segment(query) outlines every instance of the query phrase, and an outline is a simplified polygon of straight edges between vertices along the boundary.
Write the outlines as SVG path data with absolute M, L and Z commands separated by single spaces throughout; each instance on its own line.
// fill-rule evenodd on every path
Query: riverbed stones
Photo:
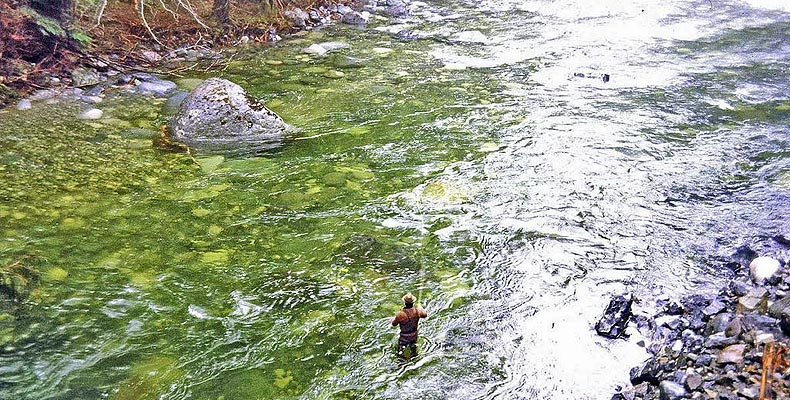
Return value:
M 403 17 L 408 15 L 409 13 L 407 2 L 403 0 L 386 0 L 382 2 L 380 1 L 377 5 L 381 7 L 381 12 L 385 15 L 391 17 Z
M 29 100 L 34 101 L 44 101 L 49 100 L 55 98 L 59 93 L 53 89 L 41 89 L 33 93 L 29 98 Z
M 702 310 L 703 314 L 708 317 L 715 315 L 723 311 L 727 307 L 721 300 L 715 299 L 707 306 Z
M 758 257 L 750 262 L 749 267 L 750 277 L 753 282 L 759 285 L 765 283 L 765 281 L 770 279 L 780 270 L 781 266 L 779 261 L 770 257 Z
M 249 97 L 242 87 L 225 79 L 211 78 L 204 82 L 187 96 L 170 125 L 172 137 L 188 146 L 211 151 L 254 151 L 279 146 L 292 129 L 276 114 L 254 98 Z

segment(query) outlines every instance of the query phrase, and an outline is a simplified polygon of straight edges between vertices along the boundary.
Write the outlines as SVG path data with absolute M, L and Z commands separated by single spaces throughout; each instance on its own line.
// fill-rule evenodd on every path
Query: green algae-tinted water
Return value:
M 726 8 L 718 14 L 688 17 L 692 5 L 676 2 L 646 17 L 637 8 L 590 10 L 578 4 L 530 6 L 515 1 L 475 6 L 461 4 L 416 9 L 428 22 L 412 19 L 398 28 L 432 32 L 437 40 L 400 41 L 383 32 L 336 27 L 289 40 L 277 47 L 242 52 L 218 75 L 237 82 L 300 130 L 294 139 L 272 152 L 242 156 L 169 152 L 151 145 L 166 120 L 165 100 L 115 92 L 98 105 L 105 115 L 97 121 L 75 120 L 85 105 L 69 102 L 0 112 L 0 267 L 21 263 L 38 272 L 23 303 L 0 308 L 0 399 L 150 399 L 585 398 L 606 398 L 644 356 L 636 340 L 611 342 L 595 337 L 590 328 L 611 294 L 628 290 L 647 296 L 709 290 L 726 277 L 712 260 L 747 242 L 760 249 L 760 240 L 778 232 L 777 212 L 788 192 L 786 125 L 789 121 L 785 24 L 774 10 Z M 392 353 L 396 332 L 388 326 L 406 290 L 418 295 L 431 316 L 421 324 L 421 357 L 403 363 Z M 324 57 L 306 56 L 300 49 L 325 40 L 351 44 Z M 475 28 L 490 39 L 487 43 L 448 43 L 446 35 Z M 765 49 L 746 64 L 738 48 Z M 572 77 L 578 70 L 593 76 L 609 72 L 612 81 Z M 753 13 L 722 28 L 715 18 Z M 632 25 L 651 27 L 656 37 L 621 29 Z M 698 25 L 692 34 L 681 30 L 690 19 Z
M 454 162 L 478 160 L 484 153 L 476 149 L 491 139 L 458 126 L 441 126 L 435 122 L 452 118 L 464 111 L 457 103 L 476 104 L 495 84 L 472 78 L 457 87 L 442 81 L 446 75 L 424 73 L 440 66 L 422 54 L 398 43 L 376 43 L 399 48 L 362 52 L 364 67 L 348 68 L 344 79 L 323 77 L 326 61 L 300 57 L 300 46 L 271 50 L 230 66 L 225 75 L 264 99 L 289 122 L 303 128 L 296 140 L 276 151 L 255 157 L 226 157 L 165 152 L 150 145 L 158 126 L 166 121 L 161 102 L 130 95 L 112 96 L 99 105 L 106 112 L 102 121 L 84 122 L 73 119 L 80 110 L 76 104 L 39 105 L 31 112 L 6 111 L 3 116 L 2 216 L 4 238 L 0 252 L 3 266 L 23 259 L 42 273 L 27 303 L 3 321 L 4 392 L 25 397 L 148 399 L 162 395 L 236 399 L 294 398 L 307 392 L 316 380 L 343 377 L 336 364 L 345 357 L 384 359 L 394 372 L 399 364 L 389 351 L 394 332 L 386 326 L 406 290 L 420 294 L 436 315 L 462 312 L 465 294 L 472 282 L 467 272 L 475 251 L 471 242 L 449 250 L 438 245 L 430 232 L 446 226 L 443 219 L 427 217 L 423 226 L 383 227 L 399 194 L 414 193 L 419 204 L 463 204 L 471 196 L 456 182 L 436 182 L 418 189 Z M 261 60 L 271 58 L 294 62 L 269 67 Z M 368 46 L 362 39 L 352 38 L 355 46 Z M 355 50 L 342 52 L 354 58 Z

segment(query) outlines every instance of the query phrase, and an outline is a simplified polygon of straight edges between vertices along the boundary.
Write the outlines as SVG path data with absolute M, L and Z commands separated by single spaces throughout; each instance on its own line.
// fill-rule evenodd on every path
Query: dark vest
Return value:
M 402 311 L 407 315 L 408 319 L 399 323 L 400 331 L 400 340 L 407 342 L 416 342 L 418 337 L 418 328 L 419 314 L 416 307 L 411 308 L 404 308 Z

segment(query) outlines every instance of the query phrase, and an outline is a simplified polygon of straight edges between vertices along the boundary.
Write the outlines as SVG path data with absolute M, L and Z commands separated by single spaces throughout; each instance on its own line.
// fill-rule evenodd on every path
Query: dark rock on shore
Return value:
M 633 301 L 633 297 L 629 295 L 627 296 L 617 296 L 612 299 L 604 312 L 603 316 L 596 324 L 595 328 L 597 333 L 602 336 L 610 338 L 619 338 L 623 333 L 631 315 L 631 308 Z
M 203 150 L 235 153 L 240 152 L 251 152 L 279 146 L 292 130 L 280 117 L 256 100 L 248 96 L 241 87 L 227 80 L 216 78 L 212 78 L 205 81 L 187 96 L 170 125 L 172 138 L 189 146 Z

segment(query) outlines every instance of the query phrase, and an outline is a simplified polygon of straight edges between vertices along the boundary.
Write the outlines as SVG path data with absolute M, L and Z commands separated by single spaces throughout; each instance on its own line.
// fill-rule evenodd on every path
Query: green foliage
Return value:
M 85 47 L 89 46 L 92 42 L 92 39 L 87 33 L 80 29 L 75 29 L 70 36 L 80 44 L 80 47 Z
M 32 18 L 35 23 L 42 34 L 46 36 L 53 36 L 61 38 L 67 38 L 68 36 L 67 32 L 63 29 L 58 21 L 52 18 L 44 16 L 29 7 L 23 7 L 22 12 L 26 15 Z

